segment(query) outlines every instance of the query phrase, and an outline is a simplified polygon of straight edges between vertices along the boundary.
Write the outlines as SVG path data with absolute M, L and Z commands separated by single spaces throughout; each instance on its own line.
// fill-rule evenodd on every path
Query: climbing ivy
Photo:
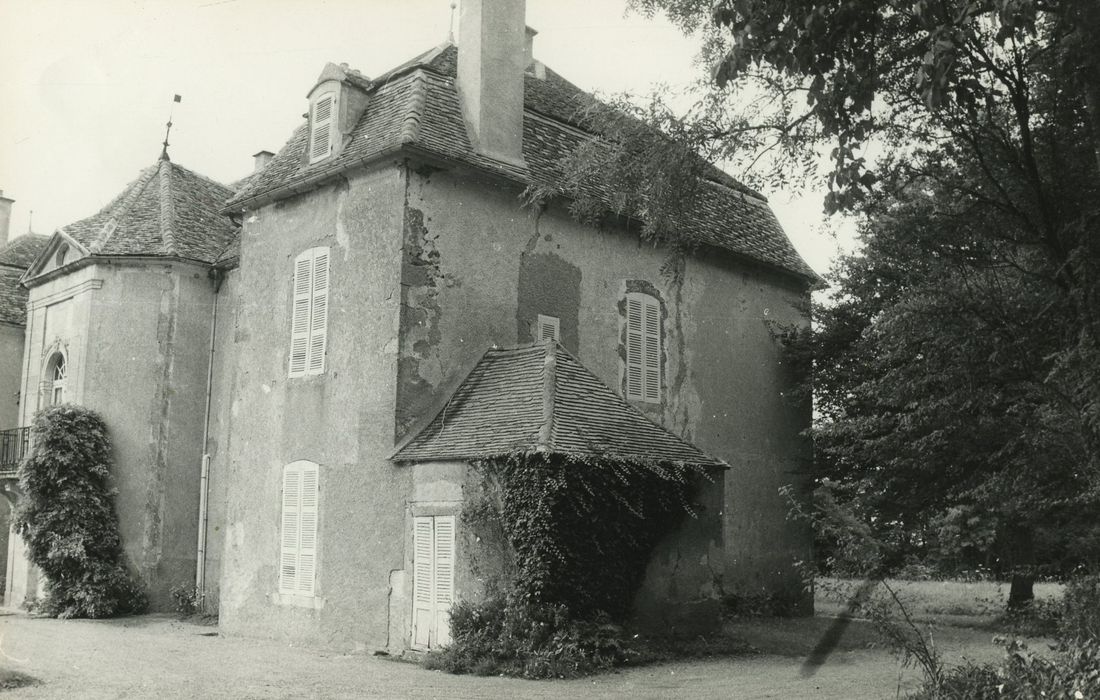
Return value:
M 506 582 L 518 599 L 532 604 L 562 606 L 576 619 L 593 619 L 602 612 L 618 622 L 627 618 L 634 595 L 642 580 L 654 544 L 687 514 L 695 515 L 691 497 L 705 471 L 689 466 L 595 458 L 583 459 L 538 453 L 518 454 L 475 462 L 475 468 L 482 476 L 481 497 L 468 505 L 464 516 L 473 531 L 484 533 L 489 540 L 501 538 L 508 552 Z
M 15 526 L 26 544 L 30 560 L 45 574 L 45 596 L 38 606 L 41 611 L 53 617 L 104 617 L 141 611 L 147 603 L 144 594 L 122 564 L 122 548 L 112 491 L 108 484 L 110 468 L 110 443 L 106 427 L 101 418 L 90 410 L 69 403 L 45 408 L 36 415 L 31 431 L 33 452 L 19 467 L 19 484 L 24 494 L 15 511 Z

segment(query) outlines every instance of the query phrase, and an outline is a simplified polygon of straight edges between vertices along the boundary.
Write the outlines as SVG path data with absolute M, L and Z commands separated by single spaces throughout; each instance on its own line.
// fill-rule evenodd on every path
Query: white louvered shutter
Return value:
M 632 295 L 627 297 L 626 340 L 626 389 L 627 399 L 643 400 L 644 384 L 643 363 L 644 333 L 643 322 L 644 306 L 642 300 Z
M 433 517 L 414 517 L 414 562 L 413 641 L 414 645 L 421 648 L 428 648 L 431 638 L 431 628 L 433 620 L 433 578 L 434 538 Z
M 298 553 L 301 501 L 302 473 L 295 465 L 289 465 L 283 469 L 282 522 L 279 588 L 281 592 L 296 593 L 298 578 Z
M 310 374 L 323 374 L 326 345 L 327 313 L 329 290 L 329 248 L 315 248 L 312 269 L 312 299 L 309 329 L 308 365 L 306 372 Z
M 310 318 L 313 283 L 313 250 L 309 249 L 295 259 L 294 270 L 292 313 L 291 344 L 288 373 L 290 377 L 302 376 L 306 373 L 311 327 Z
M 310 163 L 326 158 L 331 153 L 332 143 L 332 135 L 335 111 L 335 95 L 331 93 L 325 93 L 314 103 L 311 123 L 310 146 Z
M 544 341 L 549 339 L 557 341 L 560 341 L 560 320 L 556 317 L 539 314 L 537 319 L 538 333 L 538 341 Z
M 644 313 L 644 389 L 643 393 L 645 401 L 654 402 L 660 402 L 660 367 L 661 345 L 660 322 L 660 308 L 655 299 L 650 298 L 643 301 Z
M 316 464 L 304 464 L 301 469 L 301 487 L 298 552 L 296 591 L 299 595 L 313 595 L 315 582 L 318 514 L 318 469 Z
M 450 625 L 450 610 L 453 603 L 455 556 L 455 516 L 439 516 L 435 520 L 434 584 L 435 634 L 431 642 L 432 647 L 445 646 L 451 644 Z

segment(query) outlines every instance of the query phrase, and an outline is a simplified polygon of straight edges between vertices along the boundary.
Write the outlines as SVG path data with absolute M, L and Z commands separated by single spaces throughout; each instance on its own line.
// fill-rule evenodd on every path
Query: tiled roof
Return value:
M 28 291 L 20 284 L 20 280 L 25 271 L 48 243 L 50 237 L 37 234 L 26 234 L 15 238 L 0 250 L 0 322 L 24 326 L 26 321 L 26 306 Z
M 231 189 L 163 158 L 145 169 L 113 200 L 97 214 L 60 229 L 95 255 L 165 255 L 213 263 L 226 248 L 237 227 L 221 211 L 223 204 L 233 194 Z
M 26 306 L 28 295 L 27 290 L 19 284 L 24 271 L 19 268 L 7 266 L 0 266 L 0 322 L 24 326 L 26 321 Z
M 26 270 L 49 242 L 49 236 L 31 233 L 19 236 L 13 239 L 6 245 L 0 249 L 0 266 L 5 266 Z
M 725 465 L 648 418 L 600 380 L 557 343 L 547 342 L 508 349 L 489 349 L 426 427 L 414 433 L 390 458 L 400 462 L 479 459 L 515 453 L 539 452 L 569 456 L 708 466 Z
M 245 208 L 253 202 L 303 188 L 358 163 L 405 147 L 503 174 L 524 183 L 536 183 L 552 187 L 561 182 L 560 161 L 592 136 L 580 126 L 580 116 L 594 98 L 547 68 L 544 78 L 526 76 L 523 151 L 527 169 L 486 157 L 471 147 L 455 85 L 457 49 L 451 44 L 426 53 L 371 82 L 369 102 L 346 147 L 333 160 L 310 164 L 304 156 L 307 124 L 300 125 L 274 160 L 227 203 L 227 210 Z M 820 279 L 794 249 L 764 199 L 714 167 L 698 208 L 680 225 L 696 239 L 813 281 Z

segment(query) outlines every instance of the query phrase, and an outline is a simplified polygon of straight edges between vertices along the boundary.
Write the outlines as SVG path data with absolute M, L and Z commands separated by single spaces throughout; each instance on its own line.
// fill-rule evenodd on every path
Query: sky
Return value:
M 307 109 L 306 94 L 327 62 L 345 63 L 372 77 L 446 40 L 451 24 L 451 0 L 0 0 L 0 190 L 14 201 L 10 234 L 46 233 L 96 212 L 159 156 L 169 114 L 172 121 L 169 152 L 173 161 L 221 182 L 232 182 L 251 171 L 254 152 L 281 148 Z M 536 29 L 535 57 L 582 88 L 602 94 L 648 94 L 655 86 L 686 87 L 705 69 L 696 63 L 698 43 L 664 20 L 626 12 L 626 0 L 527 0 L 527 23 Z M 818 272 L 826 272 L 838 246 L 850 247 L 850 226 L 841 225 L 838 239 L 823 222 L 820 192 L 765 192 L 797 249 Z

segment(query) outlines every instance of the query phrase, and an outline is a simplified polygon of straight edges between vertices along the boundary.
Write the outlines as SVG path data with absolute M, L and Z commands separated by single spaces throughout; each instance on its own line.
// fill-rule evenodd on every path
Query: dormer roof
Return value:
M 582 122 L 595 99 L 550 69 L 524 77 L 523 155 L 526 167 L 480 154 L 471 144 L 455 84 L 458 48 L 447 42 L 371 80 L 363 78 L 357 84 L 370 96 L 360 118 L 351 130 L 341 151 L 331 158 L 310 164 L 305 156 L 308 138 L 308 122 L 301 125 L 269 165 L 226 203 L 226 211 L 240 212 L 316 187 L 352 167 L 401 152 L 462 164 L 524 184 L 553 185 L 561 181 L 560 161 L 594 136 Z M 698 207 L 683 224 L 686 236 L 798 277 L 808 284 L 821 280 L 794 249 L 764 197 L 718 169 L 712 168 Z

